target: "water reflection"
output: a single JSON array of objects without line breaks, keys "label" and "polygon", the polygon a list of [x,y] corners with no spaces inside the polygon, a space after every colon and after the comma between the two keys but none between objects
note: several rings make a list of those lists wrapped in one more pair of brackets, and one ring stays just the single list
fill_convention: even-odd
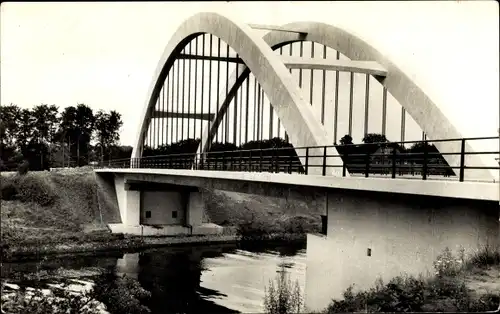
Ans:
[{"label": "water reflection", "polygon": [[196,246],[177,248],[168,247],[143,251],[135,253],[113,254],[102,256],[77,256],[62,259],[56,258],[46,260],[40,266],[38,262],[11,263],[2,265],[2,277],[13,278],[16,273],[34,272],[38,269],[45,269],[53,272],[61,268],[81,272],[90,267],[112,268],[119,275],[126,275],[138,280],[142,287],[151,292],[152,297],[146,305],[155,313],[233,313],[237,312],[252,313],[263,312],[264,290],[270,279],[274,279],[281,263],[286,266],[292,280],[297,280],[303,292],[305,280],[305,243],[280,245],[270,244],[265,246],[248,243],[236,245]]}]

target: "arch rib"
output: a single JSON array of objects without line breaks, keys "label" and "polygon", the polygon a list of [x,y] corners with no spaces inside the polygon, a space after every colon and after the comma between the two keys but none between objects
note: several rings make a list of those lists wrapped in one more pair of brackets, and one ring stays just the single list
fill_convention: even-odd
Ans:
[{"label": "arch rib", "polygon": [[[179,28],[169,41],[160,60],[147,95],[147,100],[143,110],[143,119],[139,127],[138,137],[133,148],[132,157],[139,158],[142,154],[142,145],[152,112],[151,108],[154,106],[164,80],[177,55],[190,40],[199,34],[206,33],[215,35],[232,47],[255,76],[269,99],[288,134],[289,140],[294,147],[309,146],[322,146],[329,145],[328,135],[325,129],[315,118],[310,110],[309,106],[285,65],[264,40],[255,34],[249,26],[237,23],[217,13],[199,13],[186,20]],[[338,157],[328,157],[328,165],[341,165],[343,161]],[[309,158],[309,164],[313,166],[322,162],[322,157]],[[324,149],[310,149],[311,156],[322,156]],[[330,168],[328,174],[340,176],[341,172],[340,168]],[[320,167],[312,167],[310,173],[313,174],[322,172]],[[329,149],[328,155],[336,155],[336,149]]]},{"label": "arch rib", "polygon": [[[282,27],[296,30],[297,32],[272,31],[261,38],[255,35],[248,25],[237,23],[215,13],[199,13],[184,22],[172,38],[164,51],[154,75],[143,111],[143,120],[140,126],[137,140],[133,150],[133,157],[139,157],[142,153],[142,144],[149,120],[150,109],[154,104],[164,79],[179,50],[192,38],[202,33],[210,33],[222,39],[236,51],[258,80],[265,92],[288,133],[290,141],[295,147],[304,146],[329,145],[327,133],[323,126],[314,118],[306,100],[302,97],[301,92],[278,55],[271,51],[292,42],[301,41],[312,41],[337,50],[352,60],[367,61],[375,61],[388,71],[386,77],[375,76],[412,117],[430,139],[462,138],[461,134],[436,105],[408,76],[379,52],[358,37],[332,25],[313,22],[302,22],[286,24]],[[444,156],[450,166],[455,167],[460,166],[460,145],[452,142],[436,142],[436,146],[440,151],[458,154]],[[471,179],[493,179],[492,173],[487,170],[466,170],[466,176]],[[467,155],[464,162],[471,165],[485,165],[478,155]],[[470,145],[466,142],[466,151],[472,151]],[[339,164],[342,162],[337,158],[334,163]],[[328,152],[329,155],[337,152]],[[334,175],[339,175],[338,170]],[[334,164],[329,160],[329,164]]]}]

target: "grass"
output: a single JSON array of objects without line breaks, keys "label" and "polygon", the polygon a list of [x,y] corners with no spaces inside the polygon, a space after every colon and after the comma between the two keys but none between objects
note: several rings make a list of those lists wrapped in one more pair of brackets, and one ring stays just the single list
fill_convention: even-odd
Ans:
[{"label": "grass", "polygon": [[264,306],[266,314],[279,314],[300,313],[303,306],[303,295],[299,286],[298,281],[292,282],[287,274],[286,267],[282,264],[274,281],[270,280],[267,288],[265,289]]},{"label": "grass", "polygon": [[212,222],[224,226],[232,226],[236,227],[240,235],[250,239],[276,237],[291,235],[302,235],[321,231],[321,226],[320,213],[318,208],[309,205],[305,202],[295,201],[292,203],[283,199],[270,197],[264,197],[256,195],[222,191],[204,191],[204,198],[206,205],[208,219]]},{"label": "grass", "polygon": [[378,279],[373,288],[363,291],[354,291],[353,285],[344,292],[342,300],[333,300],[325,312],[330,313],[357,312],[476,312],[493,311],[500,308],[500,251],[488,247],[484,247],[466,258],[463,250],[458,252],[458,256],[454,256],[449,249],[445,249],[438,257],[434,264],[435,275],[429,277],[397,276],[385,284]]},{"label": "grass", "polygon": [[117,213],[100,212],[96,196],[98,192],[92,173],[54,173],[44,172],[29,173],[23,176],[2,174],[1,178],[2,196],[1,219],[1,228],[2,248],[17,246],[37,246],[49,243],[60,243],[90,241],[106,241],[113,237],[109,233],[106,223],[116,219]]}]

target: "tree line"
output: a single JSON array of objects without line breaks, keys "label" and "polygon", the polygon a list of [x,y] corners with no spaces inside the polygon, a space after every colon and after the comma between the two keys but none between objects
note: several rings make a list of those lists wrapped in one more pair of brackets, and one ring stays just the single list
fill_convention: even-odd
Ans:
[{"label": "tree line", "polygon": [[[203,161],[206,166],[212,168],[224,167],[224,164],[243,169],[252,169],[257,170],[260,166],[264,170],[268,170],[272,167],[283,166],[285,163],[288,168],[292,165],[294,171],[303,171],[299,158],[292,144],[279,137],[269,139],[254,141],[250,141],[240,145],[228,142],[212,142],[209,147],[204,157]],[[140,161],[140,167],[156,167],[171,166],[175,168],[189,169],[195,160],[195,156],[200,143],[200,138],[183,140],[172,144],[163,145],[156,148],[145,146],[143,152],[144,159]],[[255,152],[250,150],[261,150],[259,153]]]},{"label": "tree line", "polygon": [[336,145],[337,150],[342,157],[343,161],[351,173],[361,173],[365,172],[365,166],[368,161],[372,165],[377,163],[380,167],[374,167],[370,172],[387,174],[393,162],[394,157],[399,174],[409,173],[414,174],[422,171],[424,161],[427,166],[427,174],[451,176],[455,175],[453,170],[442,155],[434,145],[424,141],[415,142],[411,147],[407,148],[399,143],[389,141],[384,134],[370,133],[364,136],[362,140],[362,144],[354,144],[351,135],[344,135],[340,140],[340,144]]},{"label": "tree line", "polygon": [[100,161],[110,159],[130,157],[132,147],[118,146],[119,138],[119,131],[122,125],[121,114],[113,110],[109,112],[101,110],[95,112],[87,105],[68,106],[62,109],[54,105],[41,104],[29,109],[10,104],[0,107],[0,170],[7,171],[15,170],[22,164],[28,164],[30,170],[46,170],[52,167],[70,167],[87,165],[93,161]]},{"label": "tree line", "polygon": [[[0,171],[16,170],[20,164],[29,165],[30,170],[44,170],[54,167],[65,167],[84,166],[94,162],[104,162],[109,160],[130,158],[132,150],[131,146],[119,146],[119,131],[123,124],[120,113],[113,110],[106,112],[102,110],[95,112],[87,105],[68,106],[61,110],[57,106],[44,104],[28,109],[12,104],[0,107]],[[354,144],[351,135],[346,135],[340,139],[340,144],[334,144],[340,156],[350,172],[365,172],[367,164],[392,164],[392,149],[396,150],[398,169],[409,168],[412,173],[422,165],[424,151],[428,154],[427,164],[432,166],[428,169],[430,175],[434,172],[452,176],[454,173],[436,147],[425,142],[417,142],[408,149],[396,142],[391,142],[382,134],[371,133],[364,136],[361,144]],[[238,146],[233,143],[213,142],[210,146],[207,162],[239,158],[244,160],[243,164],[258,165],[259,162],[281,164],[285,163],[296,171],[303,171],[299,157],[293,146],[282,138],[276,137],[268,140],[251,141]],[[153,163],[162,156],[181,154],[195,154],[201,139],[187,139],[176,143],[162,145],[156,148],[145,146],[143,153],[147,163]],[[248,150],[263,150],[257,154]],[[299,151],[300,157],[304,155],[304,151]],[[384,174],[388,170],[382,167]]]},{"label": "tree line", "polygon": [[[368,165],[369,173],[380,173],[387,174],[391,172],[393,158],[399,175],[406,173],[415,175],[423,171],[424,153],[427,154],[427,174],[453,176],[454,172],[435,146],[424,141],[416,142],[409,149],[397,142],[390,142],[384,134],[370,133],[364,136],[361,144],[355,144],[351,136],[347,134],[341,138],[339,144],[334,144],[349,173],[365,173]],[[292,144],[279,137],[271,139],[247,142],[239,146],[232,143],[223,143],[217,142],[211,143],[204,160],[207,164],[216,163],[227,163],[239,170],[241,163],[244,169],[251,168],[259,168],[259,162],[264,164],[263,170],[274,169],[278,166],[281,171],[291,168],[293,172],[305,172],[299,157],[305,157],[305,150],[296,151]],[[157,148],[144,147],[143,157],[148,157],[141,161],[141,167],[164,167],[166,161],[174,161],[173,167],[190,169],[192,165],[201,139],[188,139],[168,145],[163,145]],[[173,155],[179,155],[175,157],[164,157]]]}]

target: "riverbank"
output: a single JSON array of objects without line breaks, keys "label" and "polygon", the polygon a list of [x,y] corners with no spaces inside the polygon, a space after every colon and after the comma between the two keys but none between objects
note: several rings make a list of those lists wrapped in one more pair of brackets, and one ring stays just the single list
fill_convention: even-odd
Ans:
[{"label": "riverbank", "polygon": [[[60,255],[82,253],[118,251],[125,252],[158,247],[192,245],[221,244],[238,243],[251,241],[255,244],[273,242],[298,242],[305,241],[307,235],[303,234],[270,234],[260,237],[247,237],[233,233],[229,234],[198,236],[151,236],[147,237],[131,236],[120,234],[110,234],[106,237],[101,236],[100,238],[89,241],[67,242],[63,244],[57,243],[46,243],[38,245],[19,245],[8,247],[2,247],[2,251],[1,255],[4,262],[14,262],[38,259],[44,256],[51,255]],[[86,239],[92,239],[87,236]]]},{"label": "riverbank", "polygon": [[202,191],[206,206],[204,221],[224,226],[224,234],[214,236],[167,236],[143,237],[111,234],[107,224],[120,222],[119,210],[99,201],[108,197],[98,189],[92,169],[86,168],[78,168],[54,172],[31,172],[23,176],[12,173],[0,173],[0,183],[2,200],[1,213],[1,255],[4,260],[12,260],[36,258],[40,255],[115,250],[129,250],[160,246],[209,243],[230,243],[243,240],[256,241],[273,241],[277,240],[294,241],[306,240],[306,233],[320,231],[320,218],[317,208],[311,208],[304,202],[291,203],[283,199],[271,198],[245,194],[212,190]]}]

